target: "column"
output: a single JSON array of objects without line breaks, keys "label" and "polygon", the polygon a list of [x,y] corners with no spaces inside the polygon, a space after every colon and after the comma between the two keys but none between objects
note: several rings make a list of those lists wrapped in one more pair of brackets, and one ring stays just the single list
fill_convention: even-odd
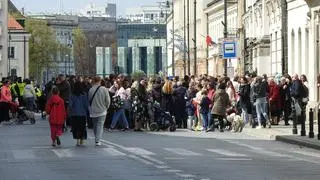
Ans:
[{"label": "column", "polygon": [[167,63],[168,65],[167,60],[167,47],[166,49],[163,45],[162,48],[162,71],[164,74],[167,69],[167,65],[168,67]]},{"label": "column", "polygon": [[147,75],[153,75],[157,73],[156,71],[155,56],[155,50],[153,46],[148,46],[147,49],[147,62],[148,60],[147,69]]},{"label": "column", "polygon": [[104,55],[103,51],[103,47],[96,47],[96,74],[98,75],[102,75],[103,73],[103,55]]},{"label": "column", "polygon": [[140,69],[141,65],[140,52],[139,47],[132,47],[132,57],[133,73],[141,69],[141,67]]},{"label": "column", "polygon": [[128,64],[127,66],[128,51],[127,53],[128,49],[125,47],[118,47],[118,61],[117,63],[120,69],[120,72],[123,73],[128,73],[127,70]]},{"label": "column", "polygon": [[111,47],[106,47],[105,50],[105,59],[104,57],[105,62],[104,64],[105,70],[105,74],[103,75],[108,75],[113,74],[112,59],[112,51]]}]

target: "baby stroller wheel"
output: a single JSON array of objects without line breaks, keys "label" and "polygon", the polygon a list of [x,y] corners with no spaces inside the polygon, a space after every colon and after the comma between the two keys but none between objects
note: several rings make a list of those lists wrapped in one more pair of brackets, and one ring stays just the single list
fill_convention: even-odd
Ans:
[{"label": "baby stroller wheel", "polygon": [[36,122],[34,118],[32,118],[31,120],[30,118],[30,123],[32,124],[36,124],[34,123]]},{"label": "baby stroller wheel", "polygon": [[176,125],[174,125],[176,124],[172,125],[169,127],[169,131],[172,132],[176,131]]},{"label": "baby stroller wheel", "polygon": [[154,123],[151,123],[149,127],[150,127],[150,131],[155,131],[159,130],[159,127],[157,123],[153,122]]}]

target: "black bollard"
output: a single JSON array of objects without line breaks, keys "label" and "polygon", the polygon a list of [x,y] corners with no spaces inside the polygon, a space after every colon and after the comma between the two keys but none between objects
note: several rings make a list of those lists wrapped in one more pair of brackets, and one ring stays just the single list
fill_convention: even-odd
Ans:
[{"label": "black bollard", "polygon": [[320,108],[318,108],[318,140],[320,140]]},{"label": "black bollard", "polygon": [[291,102],[292,107],[292,111],[293,119],[292,118],[293,122],[293,129],[292,130],[293,134],[298,134],[297,125],[297,118],[298,118],[296,114],[295,103],[294,105],[295,101],[292,97],[292,104]]},{"label": "black bollard", "polygon": [[314,109],[310,108],[309,115],[309,138],[314,138],[314,121],[313,114],[313,110]]},{"label": "black bollard", "polygon": [[306,136],[306,129],[305,125],[306,119],[306,110],[304,110],[306,109],[302,110],[300,118],[301,120],[301,136]]}]

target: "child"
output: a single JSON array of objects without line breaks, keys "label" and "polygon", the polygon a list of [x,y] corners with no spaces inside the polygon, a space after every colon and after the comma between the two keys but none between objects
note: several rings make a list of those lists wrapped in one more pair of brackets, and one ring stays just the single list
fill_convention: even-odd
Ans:
[{"label": "child", "polygon": [[60,142],[59,136],[61,136],[63,132],[63,127],[66,116],[65,107],[63,99],[59,97],[59,91],[57,87],[53,87],[52,90],[52,95],[48,101],[48,102],[46,106],[46,112],[49,116],[49,120],[51,132],[52,146],[56,147],[56,143],[59,147],[61,144],[61,140]]},{"label": "child", "polygon": [[208,95],[208,91],[206,90],[202,90],[201,95],[202,95],[200,105],[199,103],[200,107],[200,115],[203,123],[203,127],[205,131],[207,131],[209,122],[210,115],[209,111],[209,107],[211,103],[210,100],[207,95]]}]

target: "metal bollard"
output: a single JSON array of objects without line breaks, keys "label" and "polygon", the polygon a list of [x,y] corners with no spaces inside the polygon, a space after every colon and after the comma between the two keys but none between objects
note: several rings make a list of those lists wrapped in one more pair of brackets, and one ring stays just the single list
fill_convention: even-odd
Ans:
[{"label": "metal bollard", "polygon": [[318,121],[317,119],[318,123],[318,140],[320,140],[320,108],[319,106],[318,113]]},{"label": "metal bollard", "polygon": [[300,131],[301,135],[302,136],[306,136],[306,129],[305,125],[306,119],[306,111],[304,108],[304,111],[303,109],[300,117],[301,119],[301,133]]},{"label": "metal bollard", "polygon": [[314,123],[313,110],[314,109],[310,108],[309,115],[309,138],[314,138]]},{"label": "metal bollard", "polygon": [[297,125],[297,118],[298,118],[296,114],[295,106],[294,103],[295,101],[292,97],[292,104],[291,104],[293,115],[293,120],[292,118],[293,122],[293,129],[292,130],[293,134],[298,134]]}]

